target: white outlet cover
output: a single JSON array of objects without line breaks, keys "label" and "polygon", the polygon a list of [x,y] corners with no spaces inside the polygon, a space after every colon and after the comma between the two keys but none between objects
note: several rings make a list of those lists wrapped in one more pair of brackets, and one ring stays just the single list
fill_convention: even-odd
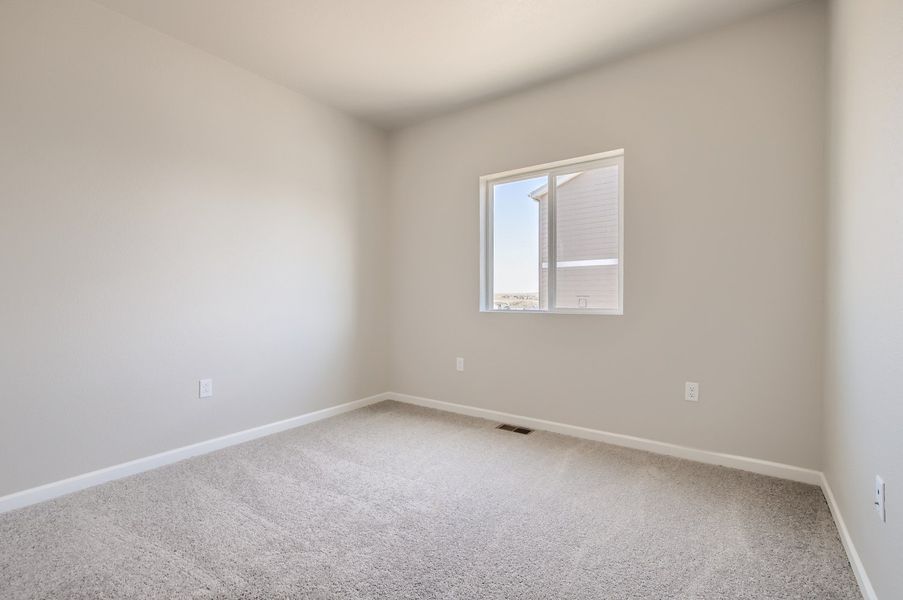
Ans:
[{"label": "white outlet cover", "polygon": [[213,384],[212,379],[203,379],[199,381],[199,398],[209,398],[213,396]]},{"label": "white outlet cover", "polygon": [[699,402],[699,383],[695,382],[685,382],[685,401],[695,402]]},{"label": "white outlet cover", "polygon": [[464,371],[464,358],[460,357],[456,357],[456,368],[458,372]]}]

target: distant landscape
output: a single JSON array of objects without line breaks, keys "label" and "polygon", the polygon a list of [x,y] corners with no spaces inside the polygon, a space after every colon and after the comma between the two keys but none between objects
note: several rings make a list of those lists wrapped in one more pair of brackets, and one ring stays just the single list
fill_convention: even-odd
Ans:
[{"label": "distant landscape", "polygon": [[494,305],[496,310],[534,310],[539,309],[539,297],[538,293],[496,293],[494,296]]}]

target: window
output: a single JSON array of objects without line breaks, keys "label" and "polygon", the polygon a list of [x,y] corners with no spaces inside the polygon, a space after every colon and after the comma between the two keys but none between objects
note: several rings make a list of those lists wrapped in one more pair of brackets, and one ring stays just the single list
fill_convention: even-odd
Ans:
[{"label": "window", "polygon": [[481,311],[608,314],[623,314],[623,149],[599,154],[481,177]]}]

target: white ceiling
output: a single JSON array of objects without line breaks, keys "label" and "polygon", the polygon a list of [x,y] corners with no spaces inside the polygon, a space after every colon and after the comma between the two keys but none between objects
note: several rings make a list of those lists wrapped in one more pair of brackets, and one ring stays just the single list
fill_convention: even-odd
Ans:
[{"label": "white ceiling", "polygon": [[167,34],[384,127],[394,127],[461,106],[569,74],[635,50],[731,21],[794,0],[97,0],[104,5]]}]

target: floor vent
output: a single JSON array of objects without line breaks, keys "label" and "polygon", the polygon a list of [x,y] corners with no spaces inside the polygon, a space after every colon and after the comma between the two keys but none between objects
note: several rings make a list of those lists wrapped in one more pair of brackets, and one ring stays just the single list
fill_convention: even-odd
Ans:
[{"label": "floor vent", "polygon": [[495,428],[499,429],[526,435],[527,434],[532,433],[533,430],[528,428],[520,427],[508,424],[501,424]]}]

